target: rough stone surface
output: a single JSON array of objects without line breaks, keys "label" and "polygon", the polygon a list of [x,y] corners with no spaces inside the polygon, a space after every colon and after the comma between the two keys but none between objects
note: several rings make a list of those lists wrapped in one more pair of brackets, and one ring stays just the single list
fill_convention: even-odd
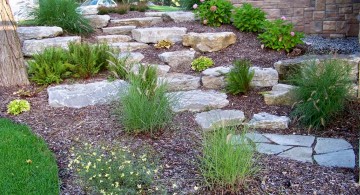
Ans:
[{"label": "rough stone surface", "polygon": [[259,133],[253,132],[249,133],[246,133],[245,136],[252,141],[256,143],[270,143],[270,140],[268,139],[264,136]]},{"label": "rough stone surface", "polygon": [[117,43],[113,43],[108,45],[110,46],[120,50],[120,52],[131,51],[137,50],[140,49],[144,49],[149,47],[149,45],[143,43],[131,42],[119,42]]},{"label": "rough stone surface", "polygon": [[102,28],[103,33],[111,35],[130,35],[132,30],[136,28],[136,26],[116,26],[114,27],[110,27]]},{"label": "rough stone surface", "polygon": [[200,77],[178,73],[170,73],[172,74],[167,74],[166,77],[159,77],[159,82],[163,82],[167,83],[168,87],[168,91],[184,91],[198,89],[200,86]]},{"label": "rough stone surface", "polygon": [[287,158],[303,162],[308,162],[313,163],[312,156],[312,148],[308,147],[295,147],[282,153],[278,155],[278,156]]},{"label": "rough stone surface", "polygon": [[324,166],[333,167],[337,167],[354,168],[355,166],[355,155],[353,150],[351,149],[347,150],[344,150],[336,152],[329,153],[317,155],[314,155],[314,159],[319,165]]},{"label": "rough stone surface", "polygon": [[256,146],[256,148],[259,153],[268,154],[278,154],[287,150],[293,147],[291,146],[287,146],[277,145],[265,143],[258,143]]},{"label": "rough stone surface", "polygon": [[183,22],[190,22],[195,21],[195,14],[192,12],[177,11],[173,12],[164,12],[162,15],[163,20],[166,21],[172,21],[176,23]]},{"label": "rough stone surface", "polygon": [[41,26],[36,26],[34,27],[19,27],[17,28],[17,32],[21,41],[32,39],[37,39],[50,38],[58,36],[62,34],[63,32],[62,28],[54,26],[53,27]]},{"label": "rough stone surface", "polygon": [[162,77],[167,76],[165,75],[169,72],[170,68],[169,66],[165,65],[156,65],[150,64],[143,63],[139,64],[134,64],[130,70],[132,72],[136,74],[138,74],[139,68],[140,65],[145,66],[151,66],[156,68],[157,73],[158,77]]},{"label": "rough stone surface", "polygon": [[132,38],[130,36],[126,35],[105,35],[103,36],[96,36],[97,41],[100,42],[112,43],[121,42],[128,42],[132,40]]},{"label": "rough stone surface", "polygon": [[90,21],[90,25],[94,28],[102,28],[108,25],[108,24],[110,20],[110,16],[108,15],[85,15],[84,17]]},{"label": "rough stone surface", "polygon": [[301,67],[302,66],[307,63],[314,63],[318,64],[321,62],[313,55],[309,56],[304,56],[297,58],[285,60],[282,60],[274,63],[274,66],[277,71],[279,75],[279,79],[282,80],[286,79],[292,72],[294,72],[298,71]]},{"label": "rough stone surface", "polygon": [[183,36],[183,45],[186,46],[190,46],[195,49],[204,52],[212,52],[221,50],[236,42],[236,35],[232,32],[207,33],[193,33],[193,32],[187,34]]},{"label": "rough stone surface", "polygon": [[276,70],[272,68],[264,68],[256,67],[252,67],[251,66],[250,71],[254,71],[254,76],[250,84],[255,87],[270,87],[275,85],[278,84],[278,74]]},{"label": "rough stone surface", "polygon": [[314,142],[315,138],[314,136],[293,135],[287,135],[269,134],[262,134],[266,137],[272,141],[280,145],[299,146],[311,147]]},{"label": "rough stone surface", "polygon": [[208,89],[221,89],[225,87],[226,85],[225,77],[223,76],[218,77],[212,76],[203,76],[201,77],[203,86]]},{"label": "rough stone surface", "polygon": [[225,110],[215,109],[217,110],[213,110],[206,112],[199,113],[195,115],[195,120],[200,126],[203,130],[211,130],[220,127],[232,126],[239,125],[245,120],[245,117],[243,112],[238,110]]},{"label": "rough stone surface", "polygon": [[145,56],[142,53],[138,52],[122,52],[119,54],[119,58],[126,58],[126,64],[128,65],[137,63],[141,62],[142,58],[143,60]]},{"label": "rough stone surface", "polygon": [[146,17],[142,18],[137,18],[121,19],[111,20],[111,23],[115,25],[121,26],[125,26],[129,25],[134,26],[141,27],[154,25],[163,21],[161,17]]},{"label": "rough stone surface", "polygon": [[233,66],[218,66],[220,67],[210,68],[209,68],[203,71],[202,72],[203,75],[216,77],[219,76],[225,75],[225,74],[229,73],[232,67]]},{"label": "rough stone surface", "polygon": [[254,114],[253,118],[249,121],[248,125],[252,128],[263,129],[287,129],[290,121],[290,118],[285,116],[278,116],[270,114],[265,112],[260,112],[262,113]]},{"label": "rough stone surface", "polygon": [[166,28],[158,27],[152,27],[150,28],[145,28],[133,29],[132,31],[132,35],[133,39],[139,42],[148,43],[157,43],[158,41],[165,40],[169,40],[173,42],[177,42],[182,41],[182,37],[186,34],[187,29],[186,28],[174,27],[164,27]]},{"label": "rough stone surface", "polygon": [[49,87],[47,90],[49,98],[49,105],[53,107],[65,107],[78,108],[85,107],[90,105],[103,104],[109,103],[116,98],[118,98],[119,94],[124,90],[126,90],[127,86],[128,86],[126,82],[121,80],[117,80],[113,82],[103,81],[85,84],[64,85],[60,85],[53,87]]},{"label": "rough stone surface", "polygon": [[266,92],[268,93],[263,94],[265,103],[268,105],[293,105],[295,101],[293,92],[291,90],[295,88],[295,86],[283,84],[278,84],[274,86],[273,85],[272,91]]},{"label": "rough stone surface", "polygon": [[352,145],[350,143],[343,139],[327,138],[317,138],[317,142],[315,146],[314,151],[318,154],[333,152],[335,152],[341,150],[352,149]]},{"label": "rough stone surface", "polygon": [[145,16],[148,17],[163,17],[161,16],[165,13],[163,12],[145,12]]},{"label": "rough stone surface", "polygon": [[189,111],[194,112],[199,112],[211,109],[223,108],[229,104],[229,102],[227,99],[227,95],[224,93],[219,92],[212,90],[207,91],[197,90],[194,90],[190,91],[186,91],[174,92],[168,93],[169,96],[173,96],[179,100],[177,102],[172,104],[172,110],[175,112]]},{"label": "rough stone surface", "polygon": [[158,56],[162,61],[167,63],[171,68],[172,71],[178,71],[185,70],[189,70],[191,66],[191,62],[192,62],[195,56],[195,51],[185,50],[182,51],[166,52],[165,52],[158,55]]},{"label": "rough stone surface", "polygon": [[66,49],[68,48],[68,44],[71,42],[73,42],[80,43],[81,39],[81,37],[77,36],[74,36],[70,37],[60,37],[50,38],[38,40],[25,40],[23,43],[22,51],[25,57],[26,56],[31,56],[38,53],[42,53],[46,48],[53,47],[58,47]]}]

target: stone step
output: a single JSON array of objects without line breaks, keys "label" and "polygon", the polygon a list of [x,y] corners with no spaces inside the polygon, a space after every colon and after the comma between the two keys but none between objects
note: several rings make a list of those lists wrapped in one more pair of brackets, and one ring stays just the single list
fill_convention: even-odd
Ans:
[{"label": "stone step", "polygon": [[185,91],[198,89],[200,86],[200,77],[189,75],[178,73],[170,73],[172,74],[168,74],[164,77],[159,77],[159,82],[163,82],[167,83],[168,89],[168,91]]},{"label": "stone step", "polygon": [[163,21],[161,17],[145,17],[143,18],[139,18],[121,19],[111,20],[110,22],[115,25],[120,26],[129,26],[127,25],[133,26],[142,27],[154,25],[162,22]]},{"label": "stone step", "polygon": [[17,28],[17,32],[21,41],[33,39],[37,39],[50,38],[56,37],[62,34],[63,34],[63,29],[60,27],[52,26],[54,27],[42,26],[36,26],[32,27],[19,27]]},{"label": "stone step", "polygon": [[126,59],[126,65],[132,65],[140,63],[142,59],[144,59],[145,56],[142,53],[138,52],[120,52],[119,57],[119,58]]},{"label": "stone step", "polygon": [[172,11],[174,12],[164,12],[161,16],[165,22],[170,21],[177,23],[184,22],[194,22],[195,20],[195,14],[192,12],[176,11]]},{"label": "stone step", "polygon": [[212,52],[219,51],[235,43],[237,38],[234,32],[229,32],[207,33],[196,33],[192,32],[183,36],[183,45],[192,47],[192,48],[202,52]]},{"label": "stone step", "polygon": [[262,113],[254,114],[254,115],[252,119],[250,120],[248,124],[250,128],[257,129],[287,129],[290,122],[290,118],[286,116],[278,116],[270,114],[265,112],[260,112]]},{"label": "stone step", "polygon": [[84,18],[88,19],[90,21],[90,25],[94,28],[99,29],[105,27],[109,24],[110,18],[110,16],[108,15],[84,15]]},{"label": "stone step", "polygon": [[130,52],[135,50],[148,48],[150,46],[144,43],[132,42],[119,42],[117,43],[113,43],[109,44],[109,46],[117,49],[121,52],[126,52],[126,51]]},{"label": "stone step", "polygon": [[132,38],[130,36],[126,35],[103,35],[101,36],[96,36],[96,40],[99,42],[113,43],[120,42],[128,42],[132,40]]},{"label": "stone step", "polygon": [[161,16],[165,13],[163,12],[145,12],[145,16],[148,17],[163,17]]},{"label": "stone step", "polygon": [[195,57],[195,51],[185,50],[181,51],[167,52],[165,52],[158,55],[158,56],[160,59],[162,61],[166,63],[170,66],[172,71],[179,71],[190,70],[191,66],[191,63]]},{"label": "stone step", "polygon": [[268,93],[263,94],[265,103],[268,105],[288,105],[290,106],[294,104],[295,103],[294,94],[291,90],[295,88],[295,86],[283,84],[278,84],[274,86],[273,85],[272,91],[266,92]]},{"label": "stone step", "polygon": [[225,110],[215,109],[217,110],[212,110],[207,112],[197,113],[195,116],[195,120],[198,124],[203,130],[211,130],[222,127],[234,126],[242,124],[242,123],[245,119],[245,117],[244,112],[237,110]]},{"label": "stone step", "polygon": [[103,33],[111,35],[130,35],[132,30],[136,28],[136,26],[116,26],[114,27],[110,27],[102,28]]},{"label": "stone step", "polygon": [[270,68],[251,67],[250,66],[250,71],[254,71],[254,76],[252,80],[251,81],[250,85],[254,87],[271,87],[277,84],[278,84],[278,73],[275,69],[271,68]]},{"label": "stone step", "polygon": [[132,31],[132,35],[133,39],[139,42],[148,43],[157,43],[158,41],[165,40],[169,40],[173,42],[178,42],[182,41],[182,37],[186,34],[187,29],[186,28],[176,27],[153,27],[149,28],[143,28],[133,29]]},{"label": "stone step", "polygon": [[[170,70],[170,66],[166,65],[151,64],[141,63],[142,66],[151,66],[155,68],[157,72],[158,77],[165,77],[169,71]],[[139,66],[140,66],[139,64],[135,64],[131,69],[130,71],[136,74],[138,74]]]}]

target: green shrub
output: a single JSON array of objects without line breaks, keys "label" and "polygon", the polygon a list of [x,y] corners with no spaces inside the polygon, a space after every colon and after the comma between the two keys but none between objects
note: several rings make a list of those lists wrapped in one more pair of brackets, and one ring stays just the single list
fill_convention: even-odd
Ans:
[{"label": "green shrub", "polygon": [[0,194],[29,194],[33,195],[42,194],[60,194],[59,185],[58,170],[55,158],[44,141],[39,137],[35,136],[27,126],[16,124],[9,120],[8,119],[0,118],[0,155],[1,153],[0,162]]},{"label": "green shrub", "polygon": [[130,11],[135,11],[144,12],[148,9],[150,8],[147,6],[147,2],[143,1],[135,3],[134,3],[130,5]]},{"label": "green shrub", "polygon": [[28,60],[29,70],[28,68],[29,79],[34,82],[41,85],[47,85],[53,83],[59,83],[65,78],[69,77],[73,73],[69,70],[73,68],[73,66],[67,62],[67,53],[64,49],[58,48],[46,48],[42,54],[37,54],[33,56],[33,60]]},{"label": "green shrub", "polygon": [[297,100],[295,107],[291,114],[295,118],[303,125],[309,127],[309,131],[311,128],[317,129],[322,126],[324,127],[334,116],[344,109],[344,107],[352,82],[350,76],[351,66],[340,61],[336,60],[327,60],[320,64],[316,64],[315,61],[304,66],[302,68],[299,74],[295,75],[292,80],[298,87],[294,89],[294,94]]},{"label": "green shrub", "polygon": [[282,19],[278,19],[273,21],[267,21],[263,23],[264,27],[264,31],[263,33],[258,35],[258,37],[265,47],[267,47],[278,51],[283,49],[287,52],[288,52],[297,45],[302,43],[304,42],[300,39],[304,37],[304,34],[299,32],[295,32],[293,29],[293,24],[286,22],[286,18],[282,16]]},{"label": "green shrub", "polygon": [[39,7],[34,9],[32,15],[34,15],[37,25],[52,26],[58,26],[62,28],[66,31],[70,33],[81,34],[89,34],[93,32],[93,29],[90,24],[88,20],[84,18],[81,14],[76,12],[76,8],[79,6],[75,0],[39,0]]},{"label": "green shrub", "polygon": [[233,6],[231,2],[227,0],[205,0],[204,2],[194,7],[196,16],[198,16],[205,25],[213,26],[218,27],[222,25],[223,24],[228,24],[230,23],[231,13]]},{"label": "green shrub", "polygon": [[232,144],[232,138],[235,132],[234,128],[225,127],[219,128],[209,132],[205,132],[203,140],[203,148],[202,155],[200,158],[200,170],[208,185],[213,188],[220,187],[229,188],[235,191],[235,187],[245,184],[246,180],[254,174],[257,169],[254,165],[254,149],[245,139],[244,133],[240,136],[239,143],[236,145]]},{"label": "green shrub", "polygon": [[120,79],[126,79],[129,72],[129,69],[131,69],[131,65],[127,66],[126,63],[128,57],[123,58],[119,58],[118,55],[114,54],[115,53],[110,53],[108,64],[107,68],[114,77]]},{"label": "green shrub", "polygon": [[246,60],[236,60],[234,63],[234,68],[232,68],[230,72],[226,75],[227,86],[226,89],[228,93],[231,93],[235,95],[241,93],[245,93],[249,91],[251,81],[254,75],[254,71],[250,71],[250,67],[251,65],[250,61]]},{"label": "green shrub", "polygon": [[188,10],[193,10],[193,5],[195,4],[200,5],[201,1],[199,0],[180,0],[180,5],[183,9]]},{"label": "green shrub", "polygon": [[204,56],[200,56],[199,58],[194,59],[192,63],[191,64],[191,68],[196,71],[202,71],[208,68],[213,66],[214,64],[213,60],[210,58]]},{"label": "green shrub", "polygon": [[167,87],[165,83],[157,83],[156,68],[149,66],[139,66],[139,74],[130,74],[129,76],[130,86],[126,95],[121,98],[121,121],[124,126],[126,131],[134,133],[149,132],[153,134],[154,131],[161,129],[167,125],[171,121],[173,116],[170,105],[173,100],[174,99],[166,94],[166,89]]},{"label": "green shrub", "polygon": [[251,4],[247,3],[245,3],[240,7],[235,9],[233,16],[233,25],[240,30],[246,32],[257,32],[261,31],[262,27],[263,24],[266,19],[266,15],[264,11],[263,11],[259,8],[254,8]]},{"label": "green shrub", "polygon": [[14,115],[17,115],[23,112],[29,111],[30,109],[30,103],[26,100],[14,100],[10,102],[7,106],[7,113]]},{"label": "green shrub", "polygon": [[158,171],[157,167],[153,159],[146,153],[138,154],[131,151],[126,147],[119,147],[113,148],[102,146],[95,146],[85,143],[81,148],[77,148],[70,152],[74,153],[74,157],[70,162],[69,167],[79,176],[80,184],[88,194],[145,194],[152,191],[151,187],[152,187],[154,177]]}]

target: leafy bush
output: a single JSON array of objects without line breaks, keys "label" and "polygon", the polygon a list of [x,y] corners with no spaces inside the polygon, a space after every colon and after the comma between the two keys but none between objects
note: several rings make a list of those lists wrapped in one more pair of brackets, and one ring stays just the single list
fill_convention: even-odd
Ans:
[{"label": "leafy bush", "polygon": [[76,172],[80,180],[80,184],[88,194],[145,194],[152,191],[151,186],[153,183],[154,176],[158,171],[153,159],[150,159],[148,153],[136,154],[128,149],[127,147],[119,147],[115,148],[94,146],[86,143],[80,148],[74,149],[74,158],[70,162],[69,167]]},{"label": "leafy bush", "polygon": [[128,4],[119,4],[115,7],[108,7],[102,6],[98,8],[98,13],[99,15],[103,15],[111,13],[116,13],[121,15],[125,14],[129,11],[130,7]]},{"label": "leafy bush", "polygon": [[147,2],[143,1],[139,2],[138,2],[130,4],[130,11],[135,11],[144,12],[148,9],[150,8],[147,6]]},{"label": "leafy bush", "polygon": [[174,43],[172,41],[166,40],[161,40],[156,44],[153,46],[158,49],[164,48],[169,49]]},{"label": "leafy bush", "polygon": [[234,22],[233,20],[233,25],[240,30],[246,32],[259,32],[262,28],[263,23],[266,19],[266,15],[264,11],[263,11],[259,8],[254,8],[251,4],[247,3],[245,3],[240,7],[235,9],[233,16]]},{"label": "leafy bush", "polygon": [[39,25],[50,26],[58,26],[62,28],[66,31],[70,33],[81,34],[89,34],[93,32],[93,29],[90,24],[88,20],[84,18],[81,14],[76,12],[76,8],[79,6],[75,0],[39,0],[39,7],[34,9],[32,14],[35,18],[35,22]]},{"label": "leafy bush", "polygon": [[150,132],[152,135],[154,131],[161,129],[171,121],[173,115],[169,104],[173,101],[173,98],[166,95],[166,89],[167,87],[165,83],[158,84],[156,70],[153,66],[139,66],[139,74],[130,74],[129,76],[130,86],[126,95],[121,98],[121,120],[127,132],[139,133],[144,132]]},{"label": "leafy bush", "polygon": [[264,25],[264,31],[263,33],[258,35],[258,37],[263,44],[267,47],[278,51],[284,49],[288,52],[297,45],[302,43],[304,42],[300,39],[304,37],[304,34],[299,32],[295,32],[293,29],[293,24],[286,22],[286,18],[282,16],[282,19],[278,19],[273,21],[267,21],[263,23]]},{"label": "leafy bush", "polygon": [[231,2],[227,0],[206,0],[198,5],[197,4],[193,6],[194,7],[196,16],[198,16],[205,25],[213,26],[218,27],[222,25],[223,24],[228,24],[230,23],[231,13],[233,6]]},{"label": "leafy bush", "polygon": [[243,133],[240,138],[240,143],[236,145],[232,144],[232,137],[235,132],[234,128],[225,127],[209,132],[204,133],[202,156],[200,158],[200,170],[207,184],[211,187],[223,187],[233,189],[238,185],[244,185],[247,179],[253,175],[257,170],[254,164],[254,148],[245,141],[245,137]]},{"label": "leafy bush", "polygon": [[191,64],[191,68],[196,71],[202,71],[214,65],[214,63],[212,59],[204,56],[201,56],[193,60],[193,62]]},{"label": "leafy bush", "polygon": [[7,106],[7,113],[14,115],[17,115],[23,112],[31,110],[30,109],[30,103],[26,100],[14,100],[10,102]]},{"label": "leafy bush", "polygon": [[300,73],[295,76],[292,80],[298,87],[294,89],[294,94],[297,99],[297,103],[295,104],[295,108],[291,113],[293,117],[297,118],[302,125],[309,127],[309,129],[317,129],[322,126],[324,127],[337,113],[343,110],[352,82],[350,78],[351,66],[340,61],[336,60],[329,60],[319,64],[313,62],[308,64],[301,69]]},{"label": "leafy bush", "polygon": [[58,170],[55,158],[44,141],[39,137],[35,136],[27,126],[16,124],[9,120],[8,119],[0,118],[0,151],[1,155],[0,162],[0,194],[60,194],[59,185]]},{"label": "leafy bush", "polygon": [[234,63],[234,68],[232,68],[230,72],[226,75],[227,86],[226,88],[227,92],[231,93],[235,95],[239,93],[246,93],[250,88],[250,83],[254,75],[254,71],[250,71],[250,67],[251,65],[250,61],[246,60],[236,60]]},{"label": "leafy bush", "polygon": [[201,1],[199,0],[180,0],[180,6],[184,9],[189,10],[193,10],[193,5],[195,4],[200,5]]}]

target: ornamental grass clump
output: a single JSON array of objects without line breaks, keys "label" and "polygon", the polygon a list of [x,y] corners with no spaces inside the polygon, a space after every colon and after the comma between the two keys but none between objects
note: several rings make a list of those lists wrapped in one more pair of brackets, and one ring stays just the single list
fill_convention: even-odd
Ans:
[{"label": "ornamental grass clump", "polygon": [[266,13],[259,8],[254,8],[251,4],[247,3],[244,3],[241,7],[237,8],[235,8],[233,15],[233,25],[240,30],[246,32],[258,32],[262,30],[263,24],[265,22],[266,18]]},{"label": "ornamental grass clump", "polygon": [[234,66],[231,70],[226,76],[227,85],[226,87],[226,91],[234,95],[241,93],[245,93],[249,91],[251,87],[250,84],[255,74],[253,70],[250,70],[251,62],[247,60],[237,60],[234,62]]},{"label": "ornamental grass clump", "polygon": [[229,24],[230,22],[233,5],[229,0],[206,0],[201,2],[199,3],[201,4],[194,4],[193,7],[195,13],[197,17],[199,17],[203,24],[205,25],[217,27],[221,26],[223,24]]},{"label": "ornamental grass clump", "polygon": [[294,105],[294,109],[291,113],[292,117],[298,120],[300,124],[309,128],[309,130],[314,129],[318,129],[321,127],[325,127],[330,121],[333,118],[337,115],[344,109],[347,98],[349,94],[352,83],[350,76],[351,69],[350,65],[339,60],[334,59],[330,60],[327,60],[318,64],[314,61],[302,67],[299,73],[290,80],[298,87],[293,90],[297,101]]}]

